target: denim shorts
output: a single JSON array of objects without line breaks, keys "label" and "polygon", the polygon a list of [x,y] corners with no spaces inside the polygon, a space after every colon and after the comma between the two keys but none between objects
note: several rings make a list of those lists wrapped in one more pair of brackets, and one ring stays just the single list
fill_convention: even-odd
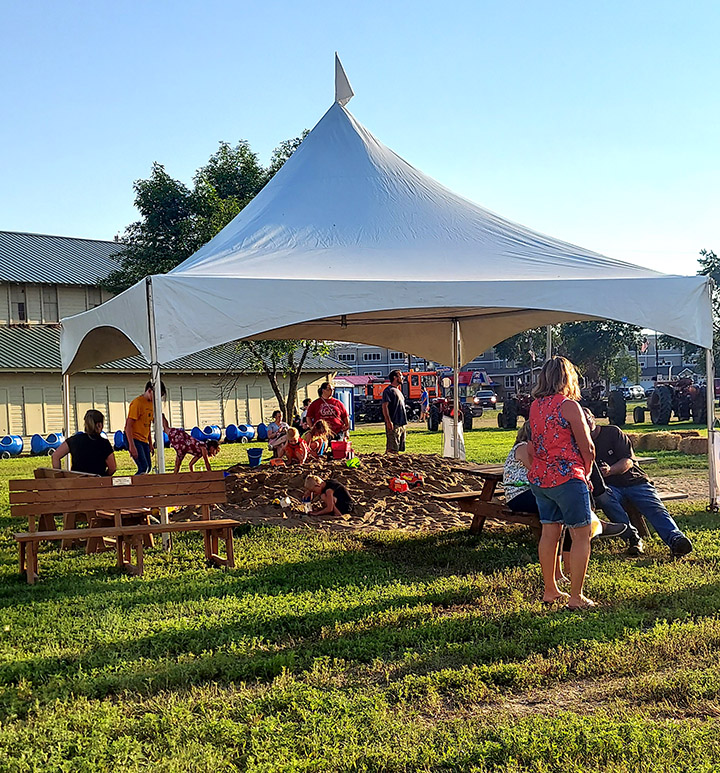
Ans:
[{"label": "denim shorts", "polygon": [[542,488],[530,483],[530,488],[535,496],[537,502],[540,520],[541,524],[563,523],[570,528],[578,528],[589,525],[591,521],[591,509],[590,496],[587,484],[577,477],[557,486]]}]

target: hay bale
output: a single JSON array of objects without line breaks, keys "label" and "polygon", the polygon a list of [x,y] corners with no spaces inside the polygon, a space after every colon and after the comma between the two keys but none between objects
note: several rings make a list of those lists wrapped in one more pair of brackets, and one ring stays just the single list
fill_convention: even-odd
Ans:
[{"label": "hay bale", "polygon": [[708,439],[703,437],[687,437],[681,439],[678,448],[681,453],[697,455],[708,453]]},{"label": "hay bale", "polygon": [[653,451],[664,450],[676,450],[680,441],[680,437],[670,432],[646,433],[643,450]]},{"label": "hay bale", "polygon": [[651,435],[648,433],[633,433],[636,437],[636,441],[632,443],[634,450],[639,451],[646,450],[647,438]]},{"label": "hay bale", "polygon": [[699,431],[695,430],[673,430],[673,434],[678,434],[681,438],[696,437],[700,437]]},{"label": "hay bale", "polygon": [[638,450],[638,445],[640,438],[644,436],[640,433],[625,433],[630,441],[633,448]]}]

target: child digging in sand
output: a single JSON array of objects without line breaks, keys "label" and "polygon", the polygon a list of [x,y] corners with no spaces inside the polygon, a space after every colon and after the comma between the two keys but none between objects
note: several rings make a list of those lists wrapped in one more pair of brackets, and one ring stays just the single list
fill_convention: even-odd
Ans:
[{"label": "child digging in sand", "polygon": [[287,443],[279,450],[279,458],[286,457],[289,463],[297,462],[302,464],[306,461],[308,454],[308,447],[304,440],[300,438],[299,431],[294,427],[289,427],[286,432]]},{"label": "child digging in sand", "polygon": [[318,476],[310,475],[305,479],[304,489],[315,497],[319,497],[325,506],[318,510],[312,511],[312,515],[322,515],[326,514],[341,515],[353,512],[353,502],[345,486],[335,479],[324,481]]}]

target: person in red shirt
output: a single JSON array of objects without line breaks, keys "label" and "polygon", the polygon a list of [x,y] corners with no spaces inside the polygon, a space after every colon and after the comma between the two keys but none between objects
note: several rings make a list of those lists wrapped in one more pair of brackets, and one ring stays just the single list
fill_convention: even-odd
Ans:
[{"label": "person in red shirt", "polygon": [[345,439],[347,431],[350,425],[348,413],[343,403],[332,396],[333,388],[329,382],[324,382],[318,389],[319,398],[310,404],[307,411],[307,422],[311,427],[317,420],[321,419],[325,421],[330,429],[331,439],[340,440]]}]

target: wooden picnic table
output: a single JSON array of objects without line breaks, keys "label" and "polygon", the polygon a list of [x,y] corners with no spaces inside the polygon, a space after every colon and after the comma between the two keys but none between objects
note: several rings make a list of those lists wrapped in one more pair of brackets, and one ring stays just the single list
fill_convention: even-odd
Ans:
[{"label": "wooden picnic table", "polygon": [[[502,482],[504,469],[503,464],[483,464],[467,463],[452,466],[451,470],[479,475],[484,481],[482,491],[469,491],[435,495],[435,497],[446,500],[457,501],[462,511],[474,513],[470,530],[471,534],[480,534],[486,519],[491,518],[511,523],[523,523],[529,526],[537,537],[536,528],[540,529],[538,515],[512,512],[506,505],[495,498],[498,484]],[[647,524],[643,516],[631,502],[623,504],[630,521],[642,538],[650,536]],[[664,502],[689,498],[687,494],[682,492],[664,493],[658,492],[660,500]],[[656,457],[639,457],[634,460],[641,464],[657,461]]]}]

